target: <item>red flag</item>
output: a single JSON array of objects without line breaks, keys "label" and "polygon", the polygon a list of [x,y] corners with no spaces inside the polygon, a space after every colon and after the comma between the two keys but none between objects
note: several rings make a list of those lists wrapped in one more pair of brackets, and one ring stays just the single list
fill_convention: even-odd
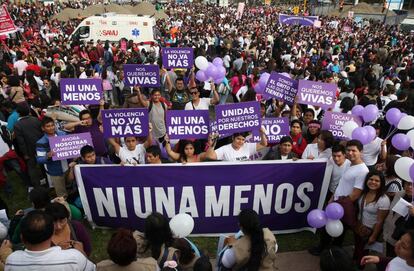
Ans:
[{"label": "red flag", "polygon": [[18,30],[13,21],[5,5],[2,5],[0,9],[0,35],[5,34],[7,34],[15,32]]}]

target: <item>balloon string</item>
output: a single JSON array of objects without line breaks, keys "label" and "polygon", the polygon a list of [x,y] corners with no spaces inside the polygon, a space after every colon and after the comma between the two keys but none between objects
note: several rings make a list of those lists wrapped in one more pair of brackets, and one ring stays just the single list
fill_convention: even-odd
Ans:
[{"label": "balloon string", "polygon": [[392,125],[391,124],[387,133],[386,137],[387,139],[391,131],[394,126]]},{"label": "balloon string", "polygon": [[394,134],[398,129],[399,128],[394,128],[393,131],[383,140],[386,140]]}]

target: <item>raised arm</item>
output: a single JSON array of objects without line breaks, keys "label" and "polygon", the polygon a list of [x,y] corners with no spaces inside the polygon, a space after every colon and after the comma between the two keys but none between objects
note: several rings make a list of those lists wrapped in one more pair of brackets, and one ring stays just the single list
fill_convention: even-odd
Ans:
[{"label": "raised arm", "polygon": [[153,141],[152,134],[152,125],[153,124],[149,123],[149,131],[146,141],[145,140],[144,145],[145,149],[151,146],[152,144],[152,139]]},{"label": "raised arm", "polygon": [[139,86],[135,86],[134,85],[133,90],[137,92],[137,97],[140,102],[143,106],[147,108],[149,107],[149,103],[148,100],[147,100],[143,98],[141,93],[140,90]]},{"label": "raised arm", "polygon": [[99,123],[102,123],[102,110],[104,110],[105,101],[102,99],[101,98],[99,105],[99,112],[97,118],[97,119]]},{"label": "raised arm", "polygon": [[208,159],[213,160],[217,160],[217,155],[214,149],[217,141],[218,135],[212,135],[214,134],[210,135],[209,136],[208,143],[208,147],[206,152],[201,155],[200,156],[200,160],[203,161]]},{"label": "raised arm", "polygon": [[256,150],[258,151],[262,149],[266,148],[268,143],[267,138],[264,127],[261,127],[260,132],[261,140],[260,142],[256,144]]},{"label": "raised arm", "polygon": [[168,135],[166,133],[165,138],[166,143],[165,147],[166,151],[170,158],[174,160],[175,161],[179,161],[180,157],[180,154],[173,151],[170,144],[170,140]]},{"label": "raised arm", "polygon": [[211,105],[214,105],[218,103],[220,98],[215,86],[214,82],[212,82],[211,85],[211,89],[213,93],[213,97],[210,102]]}]

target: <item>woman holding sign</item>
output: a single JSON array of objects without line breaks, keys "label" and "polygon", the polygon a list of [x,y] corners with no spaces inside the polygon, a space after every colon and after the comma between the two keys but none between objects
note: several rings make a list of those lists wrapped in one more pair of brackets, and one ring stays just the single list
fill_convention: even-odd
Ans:
[{"label": "woman holding sign", "polygon": [[199,162],[203,161],[206,157],[206,152],[205,152],[198,154],[195,153],[196,149],[194,142],[186,140],[182,141],[180,141],[179,148],[179,153],[173,151],[170,144],[170,140],[168,135],[166,133],[165,137],[165,141],[166,143],[165,148],[167,152],[167,153],[172,160],[177,161],[184,163],[190,163]]},{"label": "woman holding sign", "polygon": [[265,129],[262,127],[260,130],[261,141],[258,143],[246,143],[245,141],[248,133],[237,133],[233,134],[232,139],[232,143],[221,147],[215,151],[214,148],[218,137],[210,135],[209,139],[208,146],[204,160],[209,159],[213,160],[232,161],[247,161],[257,152],[267,147],[267,138],[265,133]]}]

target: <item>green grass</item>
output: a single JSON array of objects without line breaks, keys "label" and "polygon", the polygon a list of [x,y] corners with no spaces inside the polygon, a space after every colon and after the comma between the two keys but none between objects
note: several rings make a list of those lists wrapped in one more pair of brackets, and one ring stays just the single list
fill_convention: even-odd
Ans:
[{"label": "green grass", "polygon": [[[280,252],[296,251],[305,250],[317,244],[319,239],[317,235],[312,234],[314,233],[304,231],[299,233],[278,235],[276,236],[278,243]],[[7,203],[11,214],[14,214],[17,210],[26,208],[30,206],[27,194],[27,189],[23,186],[21,181],[20,181],[14,173],[10,174],[9,179],[13,188],[11,196],[5,193],[4,189],[1,188],[0,195]],[[92,241],[92,249],[91,260],[98,262],[104,259],[108,258],[106,251],[107,244],[114,230],[108,229],[92,229],[86,220],[84,224],[90,234]],[[211,257],[215,257],[216,254],[218,238],[214,237],[192,237],[191,239],[199,248],[201,250]],[[348,231],[345,240],[345,245],[349,245],[352,244],[352,234]]]}]

